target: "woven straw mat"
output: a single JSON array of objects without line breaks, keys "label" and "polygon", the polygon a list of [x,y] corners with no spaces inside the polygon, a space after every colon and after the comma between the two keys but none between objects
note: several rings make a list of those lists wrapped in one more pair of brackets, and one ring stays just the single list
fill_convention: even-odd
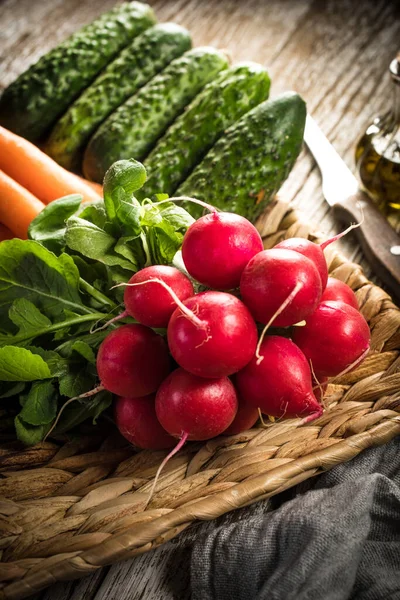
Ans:
[{"label": "woven straw mat", "polygon": [[[299,419],[277,422],[266,427],[259,425],[244,433],[230,437],[219,437],[203,443],[189,443],[169,462],[159,480],[150,504],[144,508],[155,473],[166,452],[136,451],[114,433],[106,437],[97,427],[80,436],[54,443],[45,442],[28,449],[0,449],[0,553],[0,598],[14,600],[24,598],[57,581],[83,577],[104,566],[148,551],[172,538],[196,520],[210,520],[232,510],[271,496],[354,457],[367,447],[384,444],[400,432],[400,311],[383,290],[369,282],[358,265],[351,263],[329,247],[326,252],[331,274],[347,283],[355,290],[361,310],[370,325],[372,336],[372,350],[362,365],[356,370],[330,383],[324,402],[326,409],[322,417],[308,425],[299,426]],[[269,206],[259,225],[267,248],[288,237],[308,237],[315,241],[318,237],[293,209],[277,200]]]}]

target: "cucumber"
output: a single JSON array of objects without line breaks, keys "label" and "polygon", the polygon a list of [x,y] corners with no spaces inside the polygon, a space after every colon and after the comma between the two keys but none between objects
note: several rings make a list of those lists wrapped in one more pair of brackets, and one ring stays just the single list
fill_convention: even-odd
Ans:
[{"label": "cucumber", "polygon": [[[293,166],[302,146],[306,114],[306,106],[304,100],[295,92],[288,92],[274,99],[262,103],[247,113],[222,136],[186,180],[179,187],[174,195],[184,195],[200,199],[224,210],[239,213],[254,222],[287,177]],[[202,208],[192,203],[182,205],[196,218],[202,214]]]},{"label": "cucumber", "polygon": [[268,97],[270,85],[270,79],[264,67],[256,63],[247,62],[236,65],[221,73],[217,79],[207,85],[170,127],[144,162],[148,178],[143,188],[139,190],[141,199],[160,193],[172,194],[228,127],[249,110],[257,105]]},{"label": "cucumber", "polygon": [[74,34],[61,44],[42,57],[26,71],[19,76],[4,92],[0,100],[0,124],[14,132],[32,141],[40,139],[109,61],[137,35],[156,22],[153,11],[149,5],[138,2],[130,2],[121,5],[102,15],[90,24]]},{"label": "cucumber", "polygon": [[132,158],[142,161],[146,156],[167,128],[204,86],[212,80],[222,70],[228,67],[228,61],[225,54],[211,47],[201,47],[189,51],[173,61],[160,73],[117,109],[100,127],[91,139],[86,149],[83,164],[83,171],[86,177],[95,181],[101,182],[107,169],[117,160]]},{"label": "cucumber", "polygon": [[101,123],[108,116],[121,104],[173,60],[192,47],[189,31],[172,23],[164,23],[150,28],[140,35],[118,55],[82,94],[56,124],[51,133],[45,147],[46,152],[66,169],[77,169],[81,162],[81,151],[91,135]]}]

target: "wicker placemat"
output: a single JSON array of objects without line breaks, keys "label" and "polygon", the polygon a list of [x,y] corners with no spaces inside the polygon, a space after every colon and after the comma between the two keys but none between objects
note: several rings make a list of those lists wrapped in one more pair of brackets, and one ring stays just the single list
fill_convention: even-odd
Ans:
[{"label": "wicker placemat", "polygon": [[[57,581],[82,577],[105,565],[149,551],[172,538],[196,520],[210,520],[232,510],[271,496],[354,457],[367,447],[383,444],[400,433],[400,311],[385,292],[368,281],[360,268],[329,247],[326,252],[331,274],[349,284],[356,292],[361,310],[370,325],[372,336],[372,351],[360,368],[330,383],[325,401],[326,410],[320,419],[299,428],[299,420],[277,422],[266,427],[258,426],[240,435],[216,438],[208,442],[188,444],[167,464],[149,506],[143,510],[153,478],[165,452],[134,451],[115,432],[105,438],[100,428],[62,444],[46,442],[25,450],[0,449],[0,550],[2,554],[0,565],[0,598],[22,599]],[[309,225],[284,203],[276,201],[260,221],[260,230],[265,238],[265,246],[270,247],[282,239],[297,236],[317,239]]]}]

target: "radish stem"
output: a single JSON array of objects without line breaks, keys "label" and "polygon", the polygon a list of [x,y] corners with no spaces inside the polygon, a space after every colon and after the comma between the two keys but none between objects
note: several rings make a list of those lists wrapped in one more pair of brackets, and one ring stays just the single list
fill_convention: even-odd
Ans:
[{"label": "radish stem", "polygon": [[160,202],[151,203],[156,206],[170,202],[189,202],[197,204],[201,206],[206,209],[212,213],[217,214],[219,209],[207,203],[197,199],[186,196],[181,196],[177,197],[174,197],[159,201]]},{"label": "radish stem", "polygon": [[90,295],[96,300],[100,303],[106,305],[110,306],[112,308],[116,308],[116,304],[110,299],[103,294],[93,286],[87,282],[87,281],[80,277],[79,280],[79,284],[81,289]]}]

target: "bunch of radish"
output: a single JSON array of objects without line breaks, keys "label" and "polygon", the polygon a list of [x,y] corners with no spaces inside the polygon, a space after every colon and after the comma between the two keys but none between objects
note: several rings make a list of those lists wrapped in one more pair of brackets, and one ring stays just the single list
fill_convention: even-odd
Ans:
[{"label": "bunch of radish", "polygon": [[[206,440],[221,434],[236,434],[253,426],[261,413],[277,418],[302,418],[304,423],[319,417],[323,411],[321,401],[328,379],[353,369],[364,359],[369,350],[370,329],[359,311],[354,293],[346,284],[329,277],[323,249],[343,233],[320,245],[304,239],[288,239],[265,251],[261,238],[255,227],[242,216],[213,210],[190,226],[183,239],[182,257],[187,273],[170,266],[149,266],[136,273],[125,286],[123,316],[128,315],[138,322],[114,328],[100,346],[97,358],[97,369],[101,384],[95,390],[106,389],[116,395],[115,417],[120,433],[139,448],[157,449],[175,446],[171,456],[188,440]],[[195,294],[196,283],[213,289]],[[276,327],[287,328],[283,335],[277,335]]]}]

